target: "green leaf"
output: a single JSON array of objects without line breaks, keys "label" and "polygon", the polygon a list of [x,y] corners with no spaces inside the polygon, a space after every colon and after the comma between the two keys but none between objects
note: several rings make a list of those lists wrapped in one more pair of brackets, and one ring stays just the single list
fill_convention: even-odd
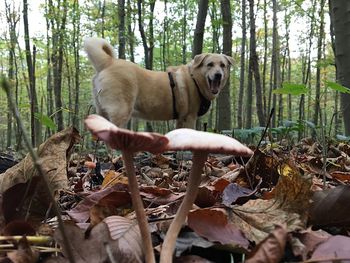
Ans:
[{"label": "green leaf", "polygon": [[57,128],[56,124],[54,122],[50,117],[44,114],[40,113],[36,113],[34,114],[36,119],[38,119],[41,123],[43,125],[53,130],[56,130]]},{"label": "green leaf", "polygon": [[339,84],[334,82],[326,81],[326,86],[334,90],[338,91],[342,93],[346,93],[350,94],[350,89],[343,86]]},{"label": "green leaf", "polygon": [[282,88],[277,89],[273,90],[273,93],[276,94],[284,94],[299,95],[308,93],[309,89],[303,84],[296,84],[284,83]]}]

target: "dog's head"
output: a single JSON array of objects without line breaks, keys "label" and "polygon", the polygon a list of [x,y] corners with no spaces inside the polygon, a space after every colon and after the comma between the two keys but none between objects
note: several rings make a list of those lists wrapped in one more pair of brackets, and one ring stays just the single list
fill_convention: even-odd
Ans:
[{"label": "dog's head", "polygon": [[192,75],[198,83],[202,93],[206,98],[211,100],[217,97],[222,88],[224,87],[228,79],[230,67],[233,63],[232,57],[226,55],[220,54],[199,54],[201,55],[196,55],[190,65],[190,70]]}]

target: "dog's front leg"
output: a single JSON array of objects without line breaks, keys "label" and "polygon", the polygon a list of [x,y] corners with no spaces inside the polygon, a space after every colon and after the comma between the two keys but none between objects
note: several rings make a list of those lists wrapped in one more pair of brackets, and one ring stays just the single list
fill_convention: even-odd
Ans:
[{"label": "dog's front leg", "polygon": [[186,128],[195,129],[196,122],[197,116],[187,115],[186,117],[177,119],[176,126],[177,130],[179,128]]}]

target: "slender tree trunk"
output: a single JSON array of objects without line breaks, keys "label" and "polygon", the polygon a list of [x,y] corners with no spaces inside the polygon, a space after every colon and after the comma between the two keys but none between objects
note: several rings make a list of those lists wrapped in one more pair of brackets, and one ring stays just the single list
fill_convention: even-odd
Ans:
[{"label": "slender tree trunk", "polygon": [[187,0],[182,0],[183,6],[183,13],[182,30],[182,64],[186,64],[187,62],[187,58],[186,54],[187,50],[187,46],[186,42],[187,38]]},{"label": "slender tree trunk", "polygon": [[195,29],[193,42],[192,53],[192,57],[193,59],[195,55],[200,54],[202,53],[203,47],[203,41],[204,33],[205,21],[207,16],[208,8],[208,0],[199,0],[198,11],[196,27]]},{"label": "slender tree trunk", "polygon": [[33,64],[32,56],[30,46],[29,26],[28,17],[28,5],[27,0],[23,0],[23,13],[24,27],[25,41],[26,57],[28,73],[29,85],[30,94],[31,114],[30,121],[31,119],[31,137],[32,145],[36,147],[36,140],[35,136],[36,124],[37,122],[35,118],[35,114],[38,110],[37,109],[37,99],[35,85],[35,78]]},{"label": "slender tree trunk", "polygon": [[[263,99],[262,94],[261,81],[259,69],[258,56],[256,50],[256,32],[255,23],[254,4],[254,0],[249,0],[250,20],[250,49],[249,68],[250,74],[253,74],[255,82],[256,96],[256,108],[258,117],[259,125],[264,127],[266,121],[263,106]],[[247,96],[252,96],[247,98],[247,105],[249,109],[247,110],[247,114],[251,115],[252,111],[252,104],[253,100],[252,98],[253,90],[253,86],[252,79],[250,81],[249,77],[251,78],[253,77],[248,75],[248,87]],[[246,117],[251,119],[246,122],[246,126],[251,128],[252,123],[251,116]]]},{"label": "slender tree trunk", "polygon": [[246,41],[247,37],[246,32],[247,28],[246,27],[246,0],[242,0],[241,2],[242,14],[242,39],[241,43],[240,62],[240,82],[238,99],[238,103],[237,118],[238,128],[243,128],[243,108],[244,110],[243,103],[244,94],[245,76],[245,70],[246,48]]},{"label": "slender tree trunk", "polygon": [[321,0],[320,5],[320,23],[318,39],[317,48],[317,59],[316,80],[315,101],[314,115],[313,118],[313,122],[317,127],[319,118],[320,112],[320,107],[321,87],[321,68],[320,64],[322,59],[322,50],[324,38],[324,10],[325,0]]},{"label": "slender tree trunk", "polygon": [[[10,5],[5,0],[5,12],[7,21],[9,28],[9,62],[8,77],[11,82],[15,83],[17,91],[18,81],[16,81],[17,75],[17,68],[16,63],[15,48],[17,41],[16,30],[20,17],[16,14],[14,5],[12,5],[12,11]],[[10,107],[10,103],[8,101],[7,122],[7,134],[6,147],[12,147],[12,132],[15,127],[12,122],[13,120],[12,111]],[[16,103],[17,105],[17,94],[13,94],[16,95]],[[15,138],[18,138],[17,133]]]},{"label": "slender tree trunk", "polygon": [[79,129],[80,125],[79,119],[80,109],[80,103],[79,99],[80,95],[80,57],[79,52],[81,48],[80,45],[81,41],[80,40],[80,9],[79,2],[78,0],[74,0],[74,11],[73,34],[74,32],[73,39],[73,45],[74,61],[75,73],[74,77],[75,83],[75,94],[74,105],[73,126]]},{"label": "slender tree trunk", "polygon": [[125,33],[125,0],[118,0],[118,12],[119,22],[118,26],[119,40],[118,53],[118,57],[121,59],[125,59],[125,51],[126,43],[125,38],[126,40]]},{"label": "slender tree trunk", "polygon": [[[217,101],[219,118],[218,123],[218,131],[226,130],[230,130],[232,126],[231,119],[231,111],[230,88],[230,77],[225,86],[222,91],[221,91]],[[223,24],[223,52],[225,55],[232,56],[232,24],[231,9],[230,0],[221,0],[221,9]]]},{"label": "slender tree trunk", "polygon": [[[145,57],[145,65],[146,69],[152,70],[153,68],[153,53],[154,45],[153,24],[153,18],[154,14],[155,0],[150,2],[150,9],[149,30],[149,44],[148,46],[146,33],[143,25],[144,21],[142,17],[143,6],[142,5],[143,1],[142,0],[138,0],[137,2],[138,10],[138,21],[139,29],[141,36],[144,49]],[[150,132],[154,131],[153,130],[152,124],[148,121],[146,123],[146,130]]]},{"label": "slender tree trunk", "polygon": [[[350,2],[346,0],[331,0],[332,23],[334,27],[335,42],[335,46],[336,54],[335,52],[336,62],[337,76],[339,77],[338,81],[345,87],[350,88],[350,48],[349,50],[350,42],[350,30],[349,26],[350,20],[349,12],[350,8]],[[345,93],[341,93],[341,103],[343,115],[344,123],[345,133],[348,137],[350,134],[350,94]]]}]

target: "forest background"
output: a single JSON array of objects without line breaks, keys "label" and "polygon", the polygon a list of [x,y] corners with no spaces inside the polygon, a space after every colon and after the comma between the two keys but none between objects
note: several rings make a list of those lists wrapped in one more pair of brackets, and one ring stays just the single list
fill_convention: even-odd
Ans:
[{"label": "forest background", "polygon": [[[342,85],[346,86],[337,73],[335,51],[336,45],[332,23],[337,5],[347,1],[303,0],[290,1],[264,0],[243,0],[239,1],[219,0],[184,0],[178,1],[142,0],[94,1],[63,0],[21,1],[5,0],[0,5],[1,32],[0,39],[0,62],[1,74],[7,76],[12,85],[12,96],[30,133],[33,145],[37,145],[56,131],[72,125],[83,131],[83,120],[91,110],[91,79],[94,73],[82,48],[84,37],[95,36],[105,38],[115,47],[117,56],[137,63],[148,69],[163,70],[172,65],[186,64],[197,54],[207,52],[228,54],[236,60],[231,71],[230,82],[205,116],[198,123],[198,128],[218,131],[232,133],[232,128],[239,140],[259,134],[268,121],[269,113],[273,107],[275,111],[271,123],[272,131],[278,135],[293,132],[296,140],[311,134],[316,137],[320,130],[332,136],[350,135],[348,105],[350,101],[348,91]],[[22,134],[11,112],[5,92],[0,91],[0,110],[4,113],[0,117],[0,149],[11,147],[15,150],[22,149]],[[163,133],[175,127],[173,122],[146,122],[134,119],[129,126],[135,130],[151,129]]]}]

